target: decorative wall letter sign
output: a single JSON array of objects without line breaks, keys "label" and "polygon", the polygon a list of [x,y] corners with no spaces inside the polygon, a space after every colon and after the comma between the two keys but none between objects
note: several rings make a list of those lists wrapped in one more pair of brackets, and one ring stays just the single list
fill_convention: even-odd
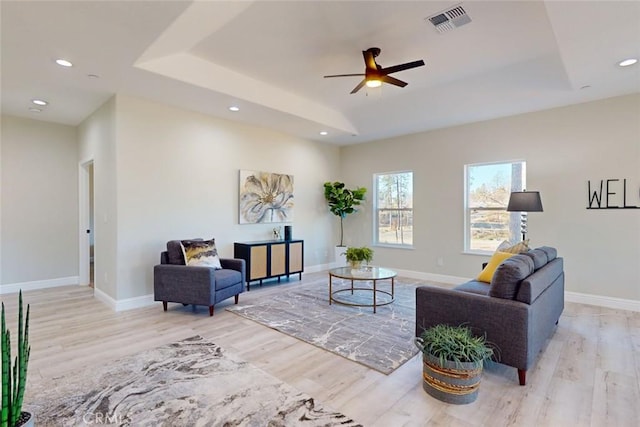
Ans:
[{"label": "decorative wall letter sign", "polygon": [[588,202],[587,209],[640,209],[640,187],[635,193],[630,189],[626,179],[615,179],[600,180],[599,184],[588,181]]}]

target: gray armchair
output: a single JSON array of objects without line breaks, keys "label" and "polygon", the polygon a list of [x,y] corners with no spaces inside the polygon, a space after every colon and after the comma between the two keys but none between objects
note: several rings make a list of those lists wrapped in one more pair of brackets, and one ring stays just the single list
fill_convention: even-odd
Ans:
[{"label": "gray armchair", "polygon": [[243,292],[246,279],[246,268],[244,259],[238,259],[220,258],[222,269],[215,269],[211,267],[195,266],[186,266],[179,240],[174,240],[167,243],[167,251],[162,251],[159,265],[154,266],[154,300],[163,302],[164,311],[167,311],[168,302],[208,306],[210,316],[214,315],[214,305],[234,295],[236,305],[238,302],[239,294]]}]

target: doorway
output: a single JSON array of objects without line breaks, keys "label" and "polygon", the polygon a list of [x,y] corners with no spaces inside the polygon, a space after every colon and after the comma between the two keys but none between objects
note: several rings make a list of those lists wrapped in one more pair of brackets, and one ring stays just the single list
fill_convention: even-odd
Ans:
[{"label": "doorway", "polygon": [[79,173],[79,188],[80,192],[79,197],[80,210],[79,251],[79,284],[95,288],[95,231],[94,184],[94,164],[93,159],[80,164]]}]

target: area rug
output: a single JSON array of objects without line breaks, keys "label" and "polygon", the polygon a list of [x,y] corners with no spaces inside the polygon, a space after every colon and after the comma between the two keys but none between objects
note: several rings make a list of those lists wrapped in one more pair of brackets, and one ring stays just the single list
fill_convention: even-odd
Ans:
[{"label": "area rug", "polygon": [[90,368],[34,385],[29,393],[29,402],[37,403],[24,408],[36,414],[35,425],[40,426],[70,426],[100,424],[127,426],[334,426],[357,426],[361,425],[342,414],[324,407],[311,397],[298,391],[256,367],[225,351],[215,344],[198,336],[134,355],[97,368]]},{"label": "area rug", "polygon": [[[281,292],[254,303],[243,304],[227,308],[229,311],[364,365],[385,374],[389,374],[415,355],[418,351],[413,342],[415,331],[415,288],[425,283],[403,278],[395,278],[395,301],[389,305],[378,307],[375,315],[370,307],[357,307],[335,304],[329,305],[328,294],[328,278],[324,277],[311,283],[285,289]],[[340,293],[339,298],[348,302],[371,302],[373,294],[369,291],[355,291],[353,296],[348,292]],[[334,288],[347,288],[351,282],[333,279]],[[390,290],[390,281],[378,281],[378,289]],[[367,282],[357,282],[357,287],[363,287]]]}]

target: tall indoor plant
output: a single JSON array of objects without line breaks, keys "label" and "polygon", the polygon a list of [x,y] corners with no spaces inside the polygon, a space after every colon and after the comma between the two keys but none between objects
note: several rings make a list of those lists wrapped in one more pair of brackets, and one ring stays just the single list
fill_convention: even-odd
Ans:
[{"label": "tall indoor plant", "polygon": [[6,328],[4,302],[2,303],[1,322],[1,359],[2,379],[1,408],[0,427],[33,426],[33,416],[26,412],[22,412],[22,407],[27,378],[27,370],[30,352],[29,337],[29,318],[30,306],[27,304],[26,318],[23,323],[23,310],[22,293],[20,290],[19,297],[17,353],[12,367],[11,365],[11,348],[10,331]]},{"label": "tall indoor plant", "polygon": [[360,205],[364,199],[367,189],[363,187],[358,187],[352,190],[346,188],[344,183],[335,181],[337,182],[324,182],[324,194],[329,206],[329,210],[335,215],[340,217],[340,247],[344,247],[343,240],[343,221],[346,216],[357,211],[356,206]]},{"label": "tall indoor plant", "polygon": [[439,324],[426,329],[415,341],[417,347],[423,352],[423,389],[432,396],[447,403],[464,404],[473,402],[477,398],[484,361],[494,356],[494,349],[489,346],[484,336],[474,336],[468,326],[452,326],[444,324]]}]

